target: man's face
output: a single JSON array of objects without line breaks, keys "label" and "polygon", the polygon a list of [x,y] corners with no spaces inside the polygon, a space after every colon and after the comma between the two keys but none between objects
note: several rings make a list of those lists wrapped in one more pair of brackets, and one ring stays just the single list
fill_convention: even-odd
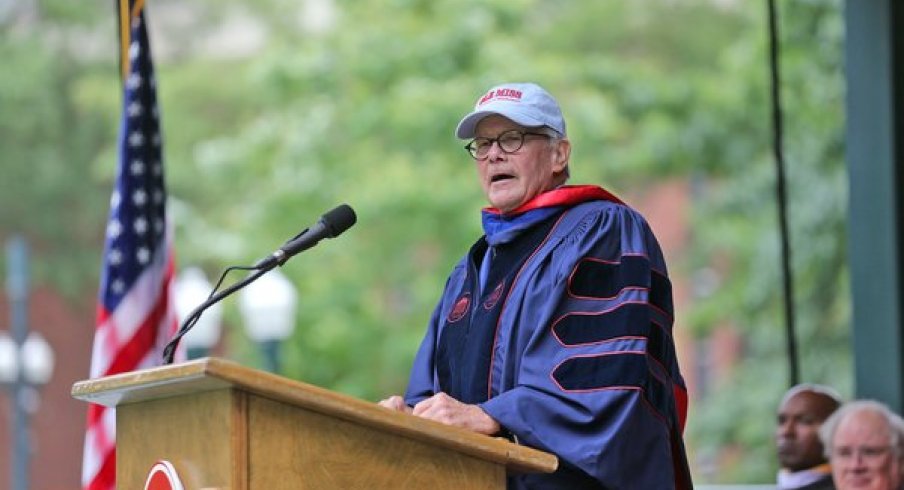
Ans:
[{"label": "man's face", "polygon": [[831,451],[833,479],[838,490],[897,490],[901,483],[901,460],[890,445],[891,440],[887,424],[881,415],[872,411],[862,410],[847,415],[840,423],[833,437]]},{"label": "man's face", "polygon": [[825,462],[823,447],[818,436],[819,427],[835,408],[835,403],[831,398],[815,392],[803,391],[792,396],[778,409],[775,437],[779,462],[782,467],[791,471],[798,471],[816,466]]},{"label": "man's face", "polygon": [[[500,148],[498,143],[493,143],[485,159],[475,160],[482,187],[489,203],[504,213],[510,212],[539,194],[558,186],[557,177],[564,170],[567,160],[569,147],[567,141],[563,140],[551,145],[548,138],[527,135],[520,149],[512,153],[506,153]],[[481,120],[476,128],[476,137],[495,138],[506,131],[513,130],[536,132],[536,130],[522,127],[502,116],[492,115]]]}]

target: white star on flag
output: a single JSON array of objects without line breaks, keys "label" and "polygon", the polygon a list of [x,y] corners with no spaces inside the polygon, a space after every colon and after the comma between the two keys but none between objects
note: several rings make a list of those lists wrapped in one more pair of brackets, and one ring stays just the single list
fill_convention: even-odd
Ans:
[{"label": "white star on flag", "polygon": [[128,88],[134,90],[140,87],[142,79],[137,73],[134,73],[128,77],[127,84]]},{"label": "white star on flag", "polygon": [[147,194],[143,189],[139,189],[134,192],[132,197],[133,203],[137,206],[143,206],[147,201]]},{"label": "white star on flag", "polygon": [[129,135],[128,140],[129,146],[135,148],[139,147],[143,145],[145,139],[143,134],[138,131],[134,131]]},{"label": "white star on flag", "polygon": [[113,239],[118,238],[122,231],[122,227],[119,221],[114,219],[115,220],[110,220],[107,226],[107,237]]},{"label": "white star on flag", "polygon": [[137,250],[136,254],[136,258],[139,264],[145,265],[149,261],[150,257],[150,253],[148,249],[144,247],[142,247]]},{"label": "white star on flag", "polygon": [[140,235],[144,235],[148,230],[148,225],[147,220],[143,217],[139,217],[134,221],[133,228],[136,234]]},{"label": "white star on flag", "polygon": [[139,102],[135,101],[135,102],[130,103],[127,110],[130,118],[135,118],[140,116],[143,112],[143,107]]}]

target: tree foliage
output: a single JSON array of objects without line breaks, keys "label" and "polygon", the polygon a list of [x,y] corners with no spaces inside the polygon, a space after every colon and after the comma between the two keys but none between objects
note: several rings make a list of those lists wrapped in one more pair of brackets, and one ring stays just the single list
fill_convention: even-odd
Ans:
[{"label": "tree foliage", "polygon": [[[700,403],[690,430],[704,460],[716,462],[712,477],[738,481],[763,481],[777,469],[771,440],[775,409],[789,378],[785,339],[775,184],[776,178],[769,134],[769,81],[764,72],[767,43],[734,42],[721,60],[722,72],[743,83],[725,84],[718,92],[727,104],[709,99],[702,103],[719,111],[706,139],[712,152],[705,161],[712,163],[699,194],[694,230],[697,235],[692,262],[715,278],[696,303],[691,324],[704,336],[713,329],[726,326],[742,333],[744,358],[735,371],[715,384],[711,396]],[[844,393],[851,393],[850,310],[845,223],[847,183],[843,159],[843,76],[840,53],[843,40],[839,1],[780,2],[781,84],[784,113],[788,208],[796,325],[801,381],[826,383]],[[755,21],[766,33],[764,15]]]},{"label": "tree foliage", "polygon": [[[102,210],[110,194],[91,180],[91,162],[107,144],[115,128],[111,115],[116,113],[116,99],[106,95],[117,86],[115,79],[110,77],[111,63],[86,63],[74,57],[69,42],[77,38],[89,14],[69,10],[62,4],[53,2],[29,13],[10,5],[0,18],[0,56],[4,61],[4,74],[0,78],[0,153],[4,162],[0,169],[0,194],[4,202],[0,209],[0,229],[4,233],[24,233],[34,238],[37,254],[43,258],[33,266],[39,281],[53,281],[65,291],[74,294],[83,290],[86,278],[95,275],[99,226],[105,219]],[[73,31],[63,30],[68,23]]]}]

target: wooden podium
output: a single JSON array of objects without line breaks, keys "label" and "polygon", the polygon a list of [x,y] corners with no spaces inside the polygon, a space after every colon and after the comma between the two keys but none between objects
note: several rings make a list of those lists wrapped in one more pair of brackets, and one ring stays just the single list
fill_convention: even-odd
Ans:
[{"label": "wooden podium", "polygon": [[142,489],[151,467],[159,460],[171,461],[186,489],[256,490],[261,489],[504,489],[506,472],[552,472],[558,466],[555,455],[390,410],[369,402],[216,358],[207,358],[183,363],[77,382],[71,392],[76,399],[116,408],[117,444],[117,488]]}]

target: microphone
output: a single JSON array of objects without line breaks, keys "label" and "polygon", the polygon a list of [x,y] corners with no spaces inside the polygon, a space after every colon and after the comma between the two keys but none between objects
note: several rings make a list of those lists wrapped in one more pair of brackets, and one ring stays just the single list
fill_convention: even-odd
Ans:
[{"label": "microphone", "polygon": [[[162,355],[164,364],[171,364],[174,359],[176,349],[181,339],[194,325],[206,309],[226,297],[251,283],[278,265],[280,266],[293,256],[312,247],[324,238],[333,238],[344,232],[356,223],[356,215],[352,208],[346,204],[341,204],[323,215],[315,225],[302,231],[270,255],[251,267],[230,267],[222,275],[216,286],[207,299],[190,313],[185,319],[177,332],[165,347]],[[216,291],[228,271],[235,269],[255,271],[243,279],[221,291]]]},{"label": "microphone", "polygon": [[325,238],[333,238],[343,233],[356,223],[357,218],[353,209],[346,204],[341,204],[323,215],[315,225],[302,231],[271,254],[254,265],[254,269],[264,269],[268,270],[278,265],[282,266],[289,258],[316,245],[319,241]]}]

